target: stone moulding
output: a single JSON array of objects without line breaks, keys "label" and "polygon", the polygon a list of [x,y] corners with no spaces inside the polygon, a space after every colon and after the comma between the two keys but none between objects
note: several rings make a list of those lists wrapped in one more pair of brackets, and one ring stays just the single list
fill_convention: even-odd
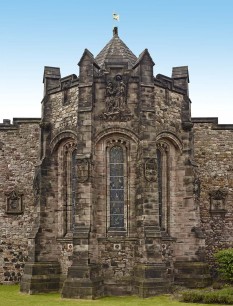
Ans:
[{"label": "stone moulding", "polygon": [[183,150],[183,145],[182,141],[178,138],[178,136],[173,133],[169,131],[163,131],[159,133],[156,138],[156,142],[159,142],[161,140],[168,140],[174,144],[176,148],[178,148],[180,151],[181,153]]},{"label": "stone moulding", "polygon": [[136,134],[132,131],[128,129],[117,127],[111,127],[113,128],[108,128],[102,131],[98,134],[96,135],[95,140],[95,144],[96,144],[102,139],[106,137],[107,138],[111,138],[114,133],[114,137],[121,137],[131,139],[134,143],[138,143],[139,140]]},{"label": "stone moulding", "polygon": [[58,144],[63,140],[70,138],[71,139],[76,140],[77,136],[77,134],[73,131],[70,129],[71,130],[67,130],[61,131],[53,137],[50,143],[51,152],[52,152],[56,149]]},{"label": "stone moulding", "polygon": [[130,121],[133,117],[129,110],[124,111],[118,110],[118,111],[110,113],[104,113],[100,115],[99,115],[98,119],[100,120],[107,121],[116,121],[123,122]]}]

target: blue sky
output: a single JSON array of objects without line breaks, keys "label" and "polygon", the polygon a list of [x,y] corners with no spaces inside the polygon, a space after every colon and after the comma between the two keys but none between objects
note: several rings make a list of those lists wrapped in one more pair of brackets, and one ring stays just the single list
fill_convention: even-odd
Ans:
[{"label": "blue sky", "polygon": [[77,63],[86,47],[96,56],[111,38],[113,25],[112,12],[120,14],[120,20],[117,24],[119,28],[119,36],[137,56],[147,47],[155,63],[154,75],[160,73],[171,77],[172,67],[188,65],[190,76],[190,97],[192,101],[192,117],[219,117],[219,123],[233,123],[233,98],[231,92],[233,81],[233,0],[147,0],[143,1],[135,0],[91,0],[87,1],[79,0],[0,0],[0,123],[3,118],[10,119],[14,117],[40,117],[40,110],[43,93],[42,79],[44,66],[51,66],[60,67],[63,77],[73,73],[78,75],[78,68]]}]

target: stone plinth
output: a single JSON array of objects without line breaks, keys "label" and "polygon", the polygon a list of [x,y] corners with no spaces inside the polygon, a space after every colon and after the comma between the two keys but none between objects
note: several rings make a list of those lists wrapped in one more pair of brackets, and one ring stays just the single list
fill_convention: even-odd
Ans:
[{"label": "stone plinth", "polygon": [[165,264],[161,263],[156,263],[154,264],[141,264],[135,267],[135,293],[139,296],[144,298],[147,297],[154,296],[163,293],[168,293],[171,286],[170,279],[166,279],[166,268]]},{"label": "stone plinth", "polygon": [[60,285],[60,264],[57,262],[35,262],[33,263],[27,262],[24,269],[24,274],[21,281],[20,287],[20,291],[25,293],[32,294],[51,292],[58,292]]},{"label": "stone plinth", "polygon": [[190,288],[202,288],[206,287],[211,284],[212,280],[209,273],[209,269],[208,264],[201,262],[176,262],[174,266],[175,266],[175,285],[179,285],[184,286]]},{"label": "stone plinth", "polygon": [[87,266],[81,265],[77,265],[69,268],[68,272],[68,276],[64,283],[62,290],[62,297],[66,298],[89,299],[94,299],[103,296],[103,281],[99,274],[99,267],[96,265],[91,265]]}]

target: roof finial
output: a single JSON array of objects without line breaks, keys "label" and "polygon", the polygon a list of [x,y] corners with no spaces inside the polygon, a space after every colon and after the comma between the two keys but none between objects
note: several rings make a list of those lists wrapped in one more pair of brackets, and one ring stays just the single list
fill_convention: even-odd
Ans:
[{"label": "roof finial", "polygon": [[114,27],[113,30],[113,36],[118,36],[118,27]]}]

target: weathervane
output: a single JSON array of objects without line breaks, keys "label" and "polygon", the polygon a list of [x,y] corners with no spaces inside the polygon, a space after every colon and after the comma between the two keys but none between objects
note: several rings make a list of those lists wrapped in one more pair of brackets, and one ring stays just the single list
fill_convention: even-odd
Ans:
[{"label": "weathervane", "polygon": [[120,19],[119,14],[115,13],[113,13],[113,14],[113,20],[119,21],[119,17]]},{"label": "weathervane", "polygon": [[118,29],[115,23],[115,21],[119,21],[120,16],[118,15],[120,14],[114,13],[112,14],[113,20],[113,34],[114,36],[118,36]]}]

